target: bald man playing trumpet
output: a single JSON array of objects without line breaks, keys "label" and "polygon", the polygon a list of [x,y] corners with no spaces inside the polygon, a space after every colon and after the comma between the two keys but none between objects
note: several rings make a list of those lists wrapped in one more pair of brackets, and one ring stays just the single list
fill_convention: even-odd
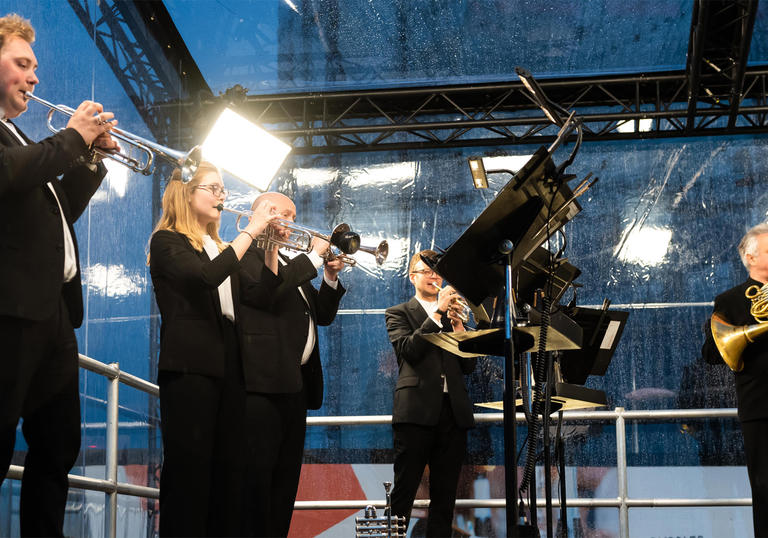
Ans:
[{"label": "bald man playing trumpet", "polygon": [[[242,270],[258,276],[265,264],[283,279],[275,293],[273,301],[259,310],[243,305],[241,319],[243,339],[242,348],[247,396],[248,469],[247,483],[246,512],[250,514],[245,526],[249,536],[287,536],[289,529],[298,486],[304,446],[307,410],[320,408],[323,397],[323,377],[319,351],[317,327],[329,325],[335,318],[340,301],[345,291],[337,276],[344,267],[343,260],[324,261],[323,256],[329,248],[329,242],[313,237],[311,252],[289,258],[281,253],[277,244],[262,249],[252,244],[242,261]],[[296,206],[289,198],[279,193],[270,192],[261,195],[254,201],[253,208],[265,200],[273,204],[280,218],[295,222]],[[286,239],[291,233],[283,227],[272,225],[275,239]],[[322,266],[323,279],[318,291],[311,283]]]}]

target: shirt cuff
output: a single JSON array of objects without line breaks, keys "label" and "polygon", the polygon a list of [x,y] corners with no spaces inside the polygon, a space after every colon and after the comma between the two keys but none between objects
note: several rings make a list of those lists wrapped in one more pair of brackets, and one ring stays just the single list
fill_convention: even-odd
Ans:
[{"label": "shirt cuff", "polygon": [[317,270],[323,265],[324,261],[322,257],[313,250],[306,254],[310,261]]},{"label": "shirt cuff", "polygon": [[339,283],[338,279],[332,281],[328,279],[326,274],[324,272],[323,277],[324,282],[334,290],[338,288],[338,283]]}]

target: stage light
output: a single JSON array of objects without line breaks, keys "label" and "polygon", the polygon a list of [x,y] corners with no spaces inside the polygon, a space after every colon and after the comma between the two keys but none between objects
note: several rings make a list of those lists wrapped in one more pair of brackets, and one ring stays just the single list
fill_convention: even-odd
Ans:
[{"label": "stage light", "polygon": [[233,175],[254,188],[262,192],[267,191],[274,176],[292,148],[263,129],[226,107],[219,116],[202,145],[203,158]]},{"label": "stage light", "polygon": [[515,72],[525,87],[532,96],[535,102],[551,122],[562,127],[565,123],[545,95],[543,91],[529,71],[521,67],[516,67]]},{"label": "stage light", "polygon": [[[616,130],[621,133],[632,133],[636,131],[636,120],[626,120],[616,125]],[[647,118],[639,119],[639,124],[637,128],[637,132],[647,132],[651,131],[653,124],[653,119]]]},{"label": "stage light", "polygon": [[530,159],[532,155],[514,155],[483,157],[470,157],[468,160],[475,188],[489,188],[487,174],[498,173],[505,173],[514,176]]},{"label": "stage light", "polygon": [[468,161],[473,179],[474,187],[478,189],[483,188],[488,188],[488,181],[482,157],[469,157]]}]

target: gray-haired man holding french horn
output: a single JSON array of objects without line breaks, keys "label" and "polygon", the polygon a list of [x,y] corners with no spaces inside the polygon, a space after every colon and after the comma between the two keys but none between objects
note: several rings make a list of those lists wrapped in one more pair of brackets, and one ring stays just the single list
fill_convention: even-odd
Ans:
[{"label": "gray-haired man holding french horn", "polygon": [[738,252],[749,275],[747,280],[717,296],[714,302],[714,310],[711,323],[707,325],[706,340],[702,349],[703,358],[709,363],[726,363],[734,371],[738,405],[738,417],[743,431],[747,467],[752,493],[754,534],[758,537],[768,536],[768,407],[765,397],[768,386],[768,338],[764,333],[768,328],[768,224],[762,223],[750,229],[743,237],[738,246]]}]

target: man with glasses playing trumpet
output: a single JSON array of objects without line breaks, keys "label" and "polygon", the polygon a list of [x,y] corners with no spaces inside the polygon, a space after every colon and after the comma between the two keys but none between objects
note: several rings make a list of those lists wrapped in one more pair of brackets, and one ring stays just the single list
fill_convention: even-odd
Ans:
[{"label": "man with glasses playing trumpet", "polygon": [[[278,251],[281,242],[289,242],[290,229],[270,224],[271,232],[262,238],[262,247],[251,246],[241,262],[244,271],[257,275],[265,265],[281,277],[283,281],[274,292],[271,302],[259,309],[242,306],[243,358],[247,396],[246,417],[248,444],[247,509],[249,516],[246,525],[247,534],[253,536],[287,536],[289,529],[298,487],[305,439],[307,410],[320,408],[323,397],[323,376],[319,353],[317,326],[328,326],[334,319],[345,290],[339,281],[338,274],[344,267],[343,259],[324,260],[330,244],[316,236],[312,238],[312,250],[289,259]],[[254,202],[253,208],[266,201],[272,204],[281,220],[295,221],[296,207],[288,197],[275,192],[261,194]],[[311,282],[324,266],[322,282],[318,291]]]},{"label": "man with glasses playing trumpet", "polygon": [[407,302],[388,308],[385,313],[387,330],[398,361],[399,375],[395,390],[393,407],[394,487],[392,494],[392,514],[406,517],[406,527],[425,466],[429,466],[430,505],[426,532],[427,536],[450,536],[459,474],[466,450],[467,430],[474,426],[473,414],[464,379],[475,367],[475,359],[464,359],[445,351],[422,338],[423,334],[445,331],[464,331],[463,313],[466,303],[451,286],[442,287],[442,278],[427,266],[422,258],[437,256],[431,249],[414,254],[409,265],[409,277],[416,294]]},{"label": "man with glasses playing trumpet", "polygon": [[106,173],[105,167],[90,156],[90,148],[98,147],[108,152],[118,148],[108,133],[117,122],[99,103],[84,100],[70,118],[66,128],[36,144],[11,122],[27,110],[26,92],[32,92],[39,81],[35,73],[38,64],[31,45],[36,35],[28,20],[14,14],[0,18],[0,230],[0,337],[3,347],[0,362],[0,485],[11,463],[18,420],[23,417],[23,433],[28,445],[21,492],[20,519],[21,535],[62,536],[69,474],[80,448],[80,422],[77,344],[74,329],[82,323],[83,305],[77,245],[73,224],[85,209]]},{"label": "man with glasses playing trumpet", "polygon": [[763,334],[768,328],[768,222],[752,227],[742,238],[738,246],[738,252],[749,276],[745,282],[718,295],[714,302],[713,322],[706,327],[706,340],[702,349],[703,358],[708,362],[717,364],[725,361],[735,372],[738,416],[743,434],[748,474],[751,486],[754,533],[758,537],[768,536],[768,409],[765,398],[768,387],[768,338]]}]

